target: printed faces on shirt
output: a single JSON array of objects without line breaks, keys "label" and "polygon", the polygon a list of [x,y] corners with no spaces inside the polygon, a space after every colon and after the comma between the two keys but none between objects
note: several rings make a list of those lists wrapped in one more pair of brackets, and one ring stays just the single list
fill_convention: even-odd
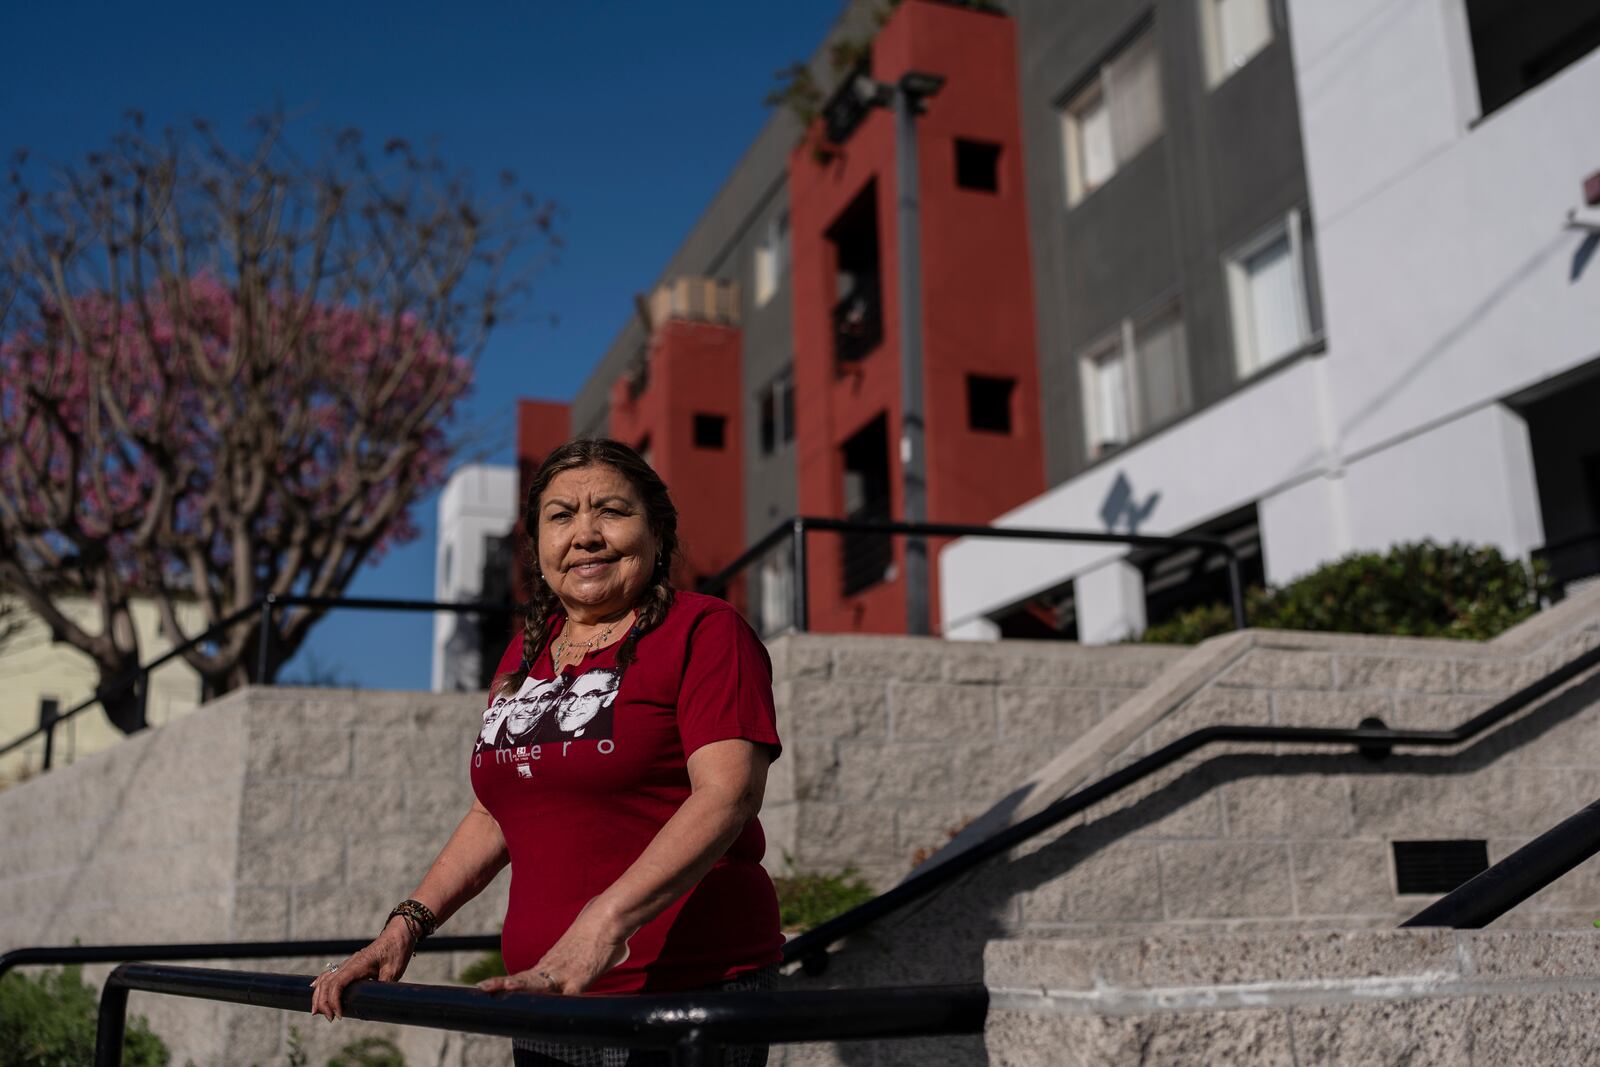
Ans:
[{"label": "printed faces on shirt", "polygon": [[528,678],[514,696],[496,698],[484,712],[483,726],[474,750],[513,748],[550,742],[585,740],[608,740],[612,738],[612,708],[620,685],[621,671],[604,667],[575,675],[560,675],[553,679]]}]

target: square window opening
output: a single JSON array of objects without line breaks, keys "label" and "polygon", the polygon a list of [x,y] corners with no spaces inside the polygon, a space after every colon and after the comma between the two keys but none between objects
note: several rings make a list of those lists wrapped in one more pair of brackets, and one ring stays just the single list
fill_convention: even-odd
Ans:
[{"label": "square window opening", "polygon": [[999,191],[999,164],[1001,145],[993,143],[963,139],[955,139],[955,165],[957,186],[964,189],[994,193]]},{"label": "square window opening", "polygon": [[975,375],[967,375],[968,428],[974,431],[1010,435],[1013,425],[1013,399],[1016,383],[1015,379]]},{"label": "square window opening", "polygon": [[726,417],[721,415],[696,413],[693,417],[693,443],[695,448],[711,450],[721,450],[725,448],[726,425]]}]

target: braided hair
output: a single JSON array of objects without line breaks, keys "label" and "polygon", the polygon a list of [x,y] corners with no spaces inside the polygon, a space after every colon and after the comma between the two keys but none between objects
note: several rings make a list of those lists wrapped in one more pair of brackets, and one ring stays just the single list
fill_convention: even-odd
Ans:
[{"label": "braided hair", "polygon": [[635,661],[637,640],[660,624],[671,606],[674,590],[670,580],[672,565],[679,555],[676,510],[664,482],[633,448],[609,438],[582,438],[562,445],[547,456],[532,479],[524,509],[524,551],[531,559],[534,581],[524,622],[521,662],[517,669],[496,678],[491,688],[492,697],[508,696],[518,691],[526,680],[560,602],[538,568],[538,535],[541,497],[553,479],[564,472],[595,466],[608,466],[624,476],[642,499],[646,520],[657,543],[657,554],[649,585],[634,606],[636,614],[634,623],[618,649],[617,664],[623,668]]}]

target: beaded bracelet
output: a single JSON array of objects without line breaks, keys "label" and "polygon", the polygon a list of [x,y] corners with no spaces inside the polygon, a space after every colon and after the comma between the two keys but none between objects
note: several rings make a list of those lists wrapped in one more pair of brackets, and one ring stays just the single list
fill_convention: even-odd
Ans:
[{"label": "beaded bracelet", "polygon": [[384,925],[398,915],[402,918],[414,934],[415,940],[419,942],[432,934],[438,925],[436,916],[427,906],[414,899],[406,899],[395,906],[386,918]]}]

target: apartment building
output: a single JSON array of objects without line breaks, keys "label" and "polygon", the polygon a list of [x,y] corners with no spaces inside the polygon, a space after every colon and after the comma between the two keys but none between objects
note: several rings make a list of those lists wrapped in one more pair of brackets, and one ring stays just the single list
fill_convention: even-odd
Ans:
[{"label": "apartment building", "polygon": [[[100,678],[91,658],[74,647],[54,639],[46,622],[19,601],[11,601],[15,628],[0,645],[0,747],[22,737],[93,696]],[[56,724],[48,743],[42,735],[0,758],[0,787],[30,776],[48,767],[58,767],[113,746],[125,737],[98,705]],[[151,726],[160,725],[196,709],[201,704],[203,686],[199,674],[182,659],[172,659],[150,673],[145,709]],[[170,649],[173,644],[154,601],[140,598],[130,604],[130,617],[145,662]],[[88,597],[69,597],[58,605],[69,619],[91,628],[101,623],[98,606]],[[187,634],[204,629],[203,613],[197,604],[179,604],[178,619]]]},{"label": "apartment building", "polygon": [[[682,584],[713,574],[786,518],[798,514],[874,519],[902,515],[898,190],[895,119],[887,108],[862,107],[849,128],[823,144],[788,110],[778,108],[572,403],[575,434],[609,433],[642,448],[675,492],[686,555]],[[1008,16],[963,5],[911,0],[879,27],[873,3],[849,6],[812,63],[819,83],[835,84],[861,77],[889,86],[911,71],[935,72],[944,82],[919,121],[915,193],[920,203],[920,291],[928,518],[950,522],[986,522],[1045,488],[1021,136],[1017,106],[1016,32]],[[808,584],[811,624],[816,629],[897,632],[906,629],[905,543],[868,534],[809,534]],[[793,585],[790,554],[782,549],[752,568],[730,593],[766,633],[788,625]],[[831,69],[827,58],[841,41],[867,55],[848,76]],[[937,602],[937,574],[927,594]]]},{"label": "apartment building", "polygon": [[[1003,524],[1219,534],[1256,559],[1255,576],[1282,583],[1335,556],[1425,537],[1492,544],[1519,558],[1547,545],[1559,579],[1595,572],[1600,516],[1600,441],[1589,413],[1600,396],[1600,270],[1587,267],[1596,242],[1584,179],[1600,169],[1600,126],[1590,113],[1600,96],[1600,22],[1591,4],[1389,0],[1331,5],[1311,0],[1204,0],[1194,3],[1019,4],[1025,122],[1031,147],[1055,141],[1061,152],[1032,151],[1029,176],[1048,418],[1052,488],[999,520]],[[1048,611],[1084,641],[1117,639],[1207,593],[1205,563],[1190,556],[1024,547],[1002,554],[976,541],[952,546],[942,555],[945,632],[978,638],[1006,632],[1019,607]],[[1146,315],[1162,315],[1163,283],[1182,317],[1190,394],[1169,388],[1173,363]],[[1112,239],[1135,246],[1124,262],[1107,245]],[[1066,8],[1084,22],[1057,32]]]},{"label": "apartment building", "polygon": [[[1583,180],[1600,169],[1600,127],[1586,112],[1600,96],[1600,24],[1588,3],[1513,5],[1496,0],[1365,0],[1357,5],[1284,0],[1019,0],[1000,6],[904,0],[879,28],[870,3],[851,4],[812,61],[819,82],[840,87],[809,132],[786,109],[775,112],[572,403],[573,432],[617,434],[648,451],[683,506],[687,583],[717,570],[791,514],[875,518],[903,516],[901,203],[910,192],[916,203],[927,515],[935,521],[1222,537],[1241,555],[1249,581],[1283,582],[1346,552],[1425,537],[1491,543],[1520,558],[1543,548],[1562,579],[1600,570],[1600,449],[1585,414],[1600,397],[1600,270]],[[934,629],[951,636],[1116,640],[1226,591],[1222,561],[1195,553],[976,539],[932,544]],[[896,632],[907,627],[904,544],[875,536],[812,533],[806,579],[812,629]],[[766,633],[787,625],[794,579],[785,550],[753,567],[733,594]],[[935,79],[916,122],[915,184],[901,189],[894,114],[871,98],[910,73]],[[864,61],[843,77],[827,67],[840,42]]]}]

